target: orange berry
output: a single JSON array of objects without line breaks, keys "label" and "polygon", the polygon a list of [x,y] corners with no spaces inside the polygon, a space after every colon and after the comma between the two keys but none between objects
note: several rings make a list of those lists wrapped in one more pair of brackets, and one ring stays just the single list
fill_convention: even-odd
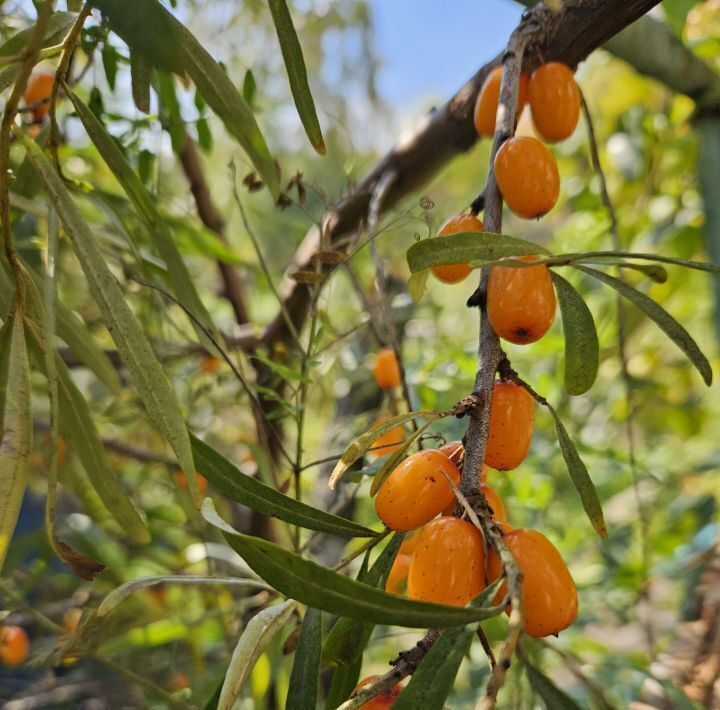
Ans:
[{"label": "orange berry", "polygon": [[[400,684],[397,684],[389,691],[376,696],[362,705],[359,710],[388,710],[403,688]],[[369,684],[374,682],[381,677],[377,675],[371,675],[360,681],[354,690],[356,691]]]},{"label": "orange berry", "polygon": [[218,371],[222,365],[222,361],[218,358],[213,356],[208,356],[202,359],[200,364],[200,368],[201,372],[208,374],[214,373]]},{"label": "orange berry", "polygon": [[[492,488],[483,482],[478,488],[484,495],[490,508],[493,512],[492,518],[497,522],[507,523],[507,512],[503,501],[499,494]],[[456,501],[454,501],[444,509],[442,514],[445,516],[453,516],[456,505]]]},{"label": "orange berry", "polygon": [[411,557],[409,554],[398,554],[394,561],[386,581],[385,591],[392,594],[399,595],[403,594],[407,585],[407,580]]},{"label": "orange berry", "polygon": [[528,451],[532,437],[535,406],[531,395],[523,388],[512,382],[496,381],[494,385],[488,440],[485,455],[485,462],[488,466],[501,470],[510,470],[516,468],[524,459]]},{"label": "orange berry", "polygon": [[373,370],[374,377],[378,386],[384,389],[391,389],[400,385],[400,372],[398,362],[394,350],[389,347],[381,349],[377,354]]},{"label": "orange berry", "polygon": [[454,499],[454,494],[446,475],[458,486],[460,482],[460,475],[455,465],[451,463],[447,456],[436,450],[423,450],[408,457],[395,468],[381,486],[376,498],[376,511],[381,520],[392,530],[405,532],[420,527],[434,518]]},{"label": "orange berry", "polygon": [[418,534],[419,531],[415,530],[417,531],[407,533],[398,551],[398,555],[411,555],[416,547]]},{"label": "orange berry", "polygon": [[[477,216],[470,214],[462,214],[451,217],[443,224],[438,233],[438,236],[446,236],[466,232],[482,232],[484,228],[483,222]],[[466,263],[443,265],[431,267],[432,274],[439,280],[445,283],[452,284],[457,283],[465,279],[472,271],[471,267]]]},{"label": "orange berry", "polygon": [[484,541],[481,532],[470,523],[454,517],[442,517],[427,524],[418,535],[418,541],[410,564],[407,593],[408,598],[463,607],[484,588]]},{"label": "orange berry", "polygon": [[37,104],[33,110],[33,118],[36,123],[40,121],[49,113],[49,103],[45,100],[50,99],[55,73],[47,69],[43,69],[35,72],[31,75],[24,93],[24,102],[28,107]]},{"label": "orange berry", "polygon": [[63,616],[63,627],[68,635],[72,635],[76,633],[82,614],[82,609],[75,607],[67,610],[66,611]]},{"label": "orange berry", "polygon": [[[185,490],[189,490],[189,483],[187,478],[182,471],[176,471],[176,478],[179,486]],[[207,489],[208,485],[207,479],[201,474],[197,471],[197,486],[200,493],[204,493]]]},{"label": "orange berry", "polygon": [[568,138],[574,131],[578,122],[580,111],[580,92],[574,78],[572,70],[566,65],[558,62],[551,62],[543,65],[533,72],[528,85],[529,101],[535,127],[542,137],[549,142],[555,142]]},{"label": "orange berry", "polygon": [[181,671],[176,671],[171,677],[169,681],[169,686],[171,690],[176,691],[182,690],[190,687],[190,682],[187,674]]},{"label": "orange berry", "polygon": [[18,626],[9,625],[0,627],[0,661],[4,664],[10,666],[20,665],[24,662],[29,653],[29,639],[24,629]]},{"label": "orange berry", "polygon": [[[474,125],[479,136],[494,136],[502,75],[502,66],[498,66],[491,71],[486,78],[477,97],[474,110]],[[528,79],[523,73],[520,78],[518,97],[518,105],[516,115],[519,116],[526,103]]]},{"label": "orange berry", "polygon": [[[371,453],[378,457],[388,455],[394,452],[401,446],[405,439],[405,433],[402,426],[398,425],[387,432],[377,439],[373,444],[371,448]],[[373,421],[373,426],[377,425],[392,418],[390,415],[384,415]]]},{"label": "orange berry", "polygon": [[[487,288],[487,312],[490,323],[497,334],[508,341],[517,344],[527,344],[535,342],[544,336],[553,323],[556,309],[556,298],[549,269],[543,264],[529,267],[492,267],[490,273]],[[517,259],[528,263],[535,260],[536,256],[522,256]]]},{"label": "orange berry", "polygon": [[[458,470],[462,471],[462,465],[464,462],[464,447],[461,441],[452,441],[441,446],[439,450],[447,455],[451,462],[455,464]],[[481,479],[483,482],[487,480],[487,475],[488,471],[487,466],[483,464],[481,475]]]},{"label": "orange berry", "polygon": [[[539,532],[531,529],[514,529],[505,535],[504,540],[513,555],[522,574],[522,596],[525,620],[525,632],[531,636],[542,637],[558,633],[572,624],[577,616],[578,600],[575,584],[561,555],[551,542]],[[487,574],[490,583],[498,579],[502,572],[502,565],[496,551],[491,551],[488,557]],[[496,597],[496,603],[500,601],[506,593],[507,586],[504,582]]]},{"label": "orange berry", "polygon": [[509,208],[518,216],[529,219],[541,217],[552,209],[558,199],[560,182],[558,169],[555,159],[545,145],[535,138],[523,136],[512,138],[503,143],[498,151],[494,161],[494,174],[501,193]]}]

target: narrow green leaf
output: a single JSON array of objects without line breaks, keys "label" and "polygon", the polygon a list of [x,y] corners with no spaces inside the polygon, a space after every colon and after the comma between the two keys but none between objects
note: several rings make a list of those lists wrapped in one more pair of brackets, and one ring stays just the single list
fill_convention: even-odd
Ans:
[{"label": "narrow green leaf", "polygon": [[269,0],[269,4],[279,41],[295,104],[309,140],[317,152],[321,155],[325,155],[326,149],[318,119],[315,106],[308,82],[307,72],[301,46],[294,27],[288,6],[285,0]]},{"label": "narrow green leaf", "polygon": [[424,417],[432,420],[440,418],[441,414],[431,411],[415,411],[395,416],[377,424],[352,442],[342,455],[332,472],[328,484],[330,488],[334,490],[337,482],[352,465],[371,448],[376,440],[397,426],[414,419]]},{"label": "narrow green leaf", "polygon": [[59,223],[56,212],[50,207],[48,211],[48,233],[46,266],[43,295],[44,305],[44,318],[42,324],[42,334],[44,345],[45,368],[47,375],[50,421],[49,439],[51,459],[48,475],[46,502],[46,524],[49,538],[54,546],[56,537],[55,528],[55,513],[57,496],[58,468],[57,452],[59,444],[59,428],[58,378],[55,363],[56,308],[57,296],[56,266],[59,238]]},{"label": "narrow green leaf", "polygon": [[0,441],[0,569],[2,569],[18,517],[26,485],[27,463],[31,447],[32,431],[30,408],[30,376],[22,308],[16,300],[1,331],[8,331],[0,339],[3,348],[0,384],[2,437]]},{"label": "narrow green leaf", "polygon": [[720,265],[711,263],[683,259],[648,253],[637,253],[618,250],[607,250],[579,253],[573,253],[561,255],[558,258],[571,260],[572,262],[583,263],[594,263],[596,259],[615,258],[633,260],[639,260],[659,262],[712,273],[720,273]]},{"label": "narrow green leaf", "polygon": [[702,352],[695,341],[680,323],[679,323],[656,302],[633,287],[614,277],[594,269],[578,265],[576,268],[589,275],[616,289],[622,296],[633,303],[652,319],[685,354],[701,375],[707,386],[711,386],[713,375],[711,367],[706,357]]},{"label": "narrow green leaf", "polygon": [[308,608],[303,621],[290,679],[285,710],[316,710],[319,685],[320,659],[323,625],[321,612],[313,608]]},{"label": "narrow green leaf", "polygon": [[89,330],[77,315],[61,303],[57,301],[56,306],[57,331],[58,335],[68,346],[81,363],[93,372],[100,381],[113,392],[119,390],[121,385],[119,376],[116,369],[106,354],[96,343]]},{"label": "narrow green leaf", "polygon": [[574,444],[568,434],[557,413],[551,405],[546,405],[554,419],[557,435],[563,457],[572,480],[579,495],[584,509],[592,525],[600,537],[606,538],[608,533],[602,509],[597,492],[585,465],[579,456]]},{"label": "narrow green leaf", "polygon": [[507,257],[527,255],[553,255],[548,250],[537,244],[503,234],[468,232],[435,238],[425,239],[415,243],[408,249],[407,260],[411,274],[438,265],[465,263],[476,261],[492,261]]},{"label": "narrow green leaf", "polygon": [[248,105],[252,107],[257,91],[257,84],[252,70],[248,69],[245,73],[243,82],[242,93],[243,97]]},{"label": "narrow green leaf", "polygon": [[[109,358],[97,345],[82,320],[72,311],[57,300],[55,313],[57,333],[84,366],[91,370],[105,386],[112,391],[120,390],[120,380],[117,372]],[[45,319],[39,275],[28,267],[27,272],[31,277],[27,282],[28,316],[35,322],[41,322]],[[0,267],[0,302],[5,310],[9,307],[14,290],[13,284],[5,270]]]},{"label": "narrow green leaf", "polygon": [[272,589],[263,582],[251,579],[245,579],[234,577],[215,577],[193,576],[166,575],[162,576],[152,576],[136,579],[125,583],[108,593],[100,604],[96,613],[99,618],[106,616],[133,593],[138,590],[162,584],[198,585],[217,584],[241,587],[251,589],[268,590]]},{"label": "narrow green leaf", "polygon": [[[42,47],[52,46],[61,40],[74,22],[77,16],[75,12],[65,12],[59,11],[53,13],[49,18]],[[0,57],[10,57],[21,54],[35,30],[35,24],[16,34],[0,47]]]},{"label": "narrow green leaf", "polygon": [[[132,98],[139,111],[146,114],[150,114],[150,90],[153,68],[151,63],[142,55],[137,52],[130,51],[130,58]],[[73,100],[71,96],[71,98],[76,105],[77,97]]]},{"label": "narrow green leaf", "polygon": [[257,660],[267,647],[276,633],[288,622],[296,607],[296,602],[289,600],[278,605],[264,609],[256,614],[250,621],[240,637],[234,650],[227,670],[217,706],[219,710],[232,710]]},{"label": "narrow green leaf", "polygon": [[486,619],[501,613],[502,607],[472,608],[461,608],[408,600],[385,592],[363,583],[352,580],[332,570],[325,568],[271,542],[238,533],[217,515],[210,498],[203,502],[202,513],[206,521],[220,529],[230,545],[260,577],[281,593],[307,605],[331,613],[373,623],[418,628],[438,628],[465,624]]},{"label": "narrow green leaf", "polygon": [[414,303],[419,303],[423,296],[425,291],[430,271],[429,269],[423,269],[412,274],[408,280],[408,291]]},{"label": "narrow green leaf", "polygon": [[445,629],[427,652],[414,672],[408,685],[401,692],[392,705],[393,710],[414,710],[418,708],[425,710],[442,710],[446,699],[450,693],[463,658],[469,651],[475,631],[473,627]]},{"label": "narrow green leaf", "polygon": [[373,537],[379,533],[351,521],[318,509],[285,495],[255,478],[247,475],[207,444],[191,434],[191,442],[197,468],[223,495],[265,515],[272,516],[296,526],[345,537]]},{"label": "narrow green leaf", "polygon": [[225,72],[197,40],[194,35],[156,0],[94,0],[93,4],[103,12],[110,26],[133,50],[142,53],[154,66],[182,75],[189,75],[207,103],[224,123],[227,129],[237,140],[246,152],[275,199],[280,195],[280,186],[275,164],[251,110]]},{"label": "narrow green leaf", "polygon": [[642,273],[656,283],[666,283],[668,279],[667,270],[658,264],[639,264],[621,260],[609,261],[605,260],[604,264],[612,264],[622,269],[630,269]]},{"label": "narrow green leaf", "polygon": [[551,275],[557,294],[562,316],[565,344],[565,388],[570,395],[579,395],[589,390],[597,377],[599,354],[598,336],[592,315],[583,298],[568,281],[556,273],[551,271]]},{"label": "narrow green leaf", "polygon": [[347,700],[359,681],[362,664],[362,655],[350,666],[337,666],[333,672],[331,684],[326,699],[325,706],[326,710],[334,710]]},{"label": "narrow green leaf", "polygon": [[[322,652],[323,663],[341,666],[351,666],[360,658],[371,636],[375,625],[368,622],[341,616],[337,621],[327,636]],[[378,588],[384,589],[386,581],[405,535],[401,533],[396,533],[379,556],[371,568],[367,570],[361,569],[356,581]]]},{"label": "narrow green leaf", "polygon": [[118,52],[114,46],[108,41],[104,41],[101,52],[101,58],[106,79],[110,88],[114,93],[115,87],[118,68]]},{"label": "narrow green leaf", "polygon": [[[213,336],[219,342],[221,337],[214,324],[197,291],[192,277],[179,251],[176,246],[169,228],[156,208],[154,199],[127,161],[117,144],[107,132],[99,120],[71,90],[66,87],[66,92],[72,103],[88,134],[106,163],[115,176],[145,224],[161,256],[166,263],[168,276],[174,292],[180,302]],[[204,346],[211,351],[215,349],[210,339],[203,330],[193,320],[193,326]]]},{"label": "narrow green leaf", "polygon": [[548,710],[581,710],[581,706],[563,691],[556,686],[543,672],[523,658],[523,661],[528,679],[533,689],[540,697]]},{"label": "narrow green leaf", "polygon": [[[93,415],[85,399],[75,383],[70,372],[58,354],[55,355],[55,365],[58,387],[58,407],[62,414],[58,422],[60,432],[70,449],[77,454],[90,482],[105,507],[134,541],[144,545],[150,541],[150,536],[145,524],[120,484],[115,472],[107,463],[102,442],[96,427]],[[41,337],[32,326],[28,326],[29,350],[32,356],[34,366],[48,376],[43,349],[43,342]]]},{"label": "narrow green leaf", "polygon": [[109,331],[132,378],[151,419],[174,450],[183,471],[187,477],[194,497],[199,498],[196,474],[189,437],[175,394],[151,346],[124,299],[122,290],[109,269],[90,229],[82,218],[64,184],[43,152],[32,140],[23,135],[23,142],[29,157],[50,196],[77,255],[87,279],[90,290],[101,311]]}]

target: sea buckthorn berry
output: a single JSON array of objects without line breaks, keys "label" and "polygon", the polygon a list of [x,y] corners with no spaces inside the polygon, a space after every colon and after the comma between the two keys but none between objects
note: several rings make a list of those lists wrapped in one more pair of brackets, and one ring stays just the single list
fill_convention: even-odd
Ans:
[{"label": "sea buckthorn berry", "polygon": [[29,639],[24,629],[18,626],[9,625],[0,627],[0,662],[9,666],[21,665],[26,659],[29,653]]},{"label": "sea buckthorn berry", "polygon": [[535,406],[531,395],[523,388],[512,382],[495,381],[490,419],[488,439],[485,455],[485,464],[499,470],[510,470],[516,468],[524,459],[528,451],[532,437]]},{"label": "sea buckthorn berry", "polygon": [[419,530],[406,534],[404,539],[398,551],[398,555],[411,555],[416,547]]},{"label": "sea buckthorn berry", "polygon": [[[189,490],[189,481],[183,472],[178,470],[176,473],[176,479],[180,487],[185,490]],[[199,493],[204,493],[208,487],[208,481],[203,475],[197,472],[197,485]]]},{"label": "sea buckthorn berry", "polygon": [[410,564],[407,592],[408,598],[463,607],[484,588],[485,564],[483,535],[471,524],[455,517],[442,517],[427,524],[418,535],[418,541]]},{"label": "sea buckthorn berry", "polygon": [[518,216],[529,219],[541,217],[551,210],[558,199],[560,182],[558,168],[554,157],[542,142],[532,137],[523,136],[512,138],[503,143],[496,155],[494,162],[494,174],[501,193],[509,208]]},{"label": "sea buckthorn berry", "polygon": [[72,635],[76,633],[82,614],[82,609],[74,607],[65,611],[63,618],[63,628],[68,635]]},{"label": "sea buckthorn berry", "polygon": [[[452,441],[441,446],[439,450],[447,455],[451,462],[455,464],[458,470],[462,471],[462,465],[464,462],[464,447],[461,441]],[[481,475],[481,479],[484,483],[487,479],[488,471],[487,466],[483,464]]]},{"label": "sea buckthorn berry", "polygon": [[[484,228],[483,222],[477,216],[470,214],[462,214],[451,217],[443,224],[438,233],[438,236],[446,236],[466,232],[482,232]],[[432,274],[439,280],[445,283],[452,284],[457,283],[465,279],[472,271],[471,267],[466,263],[435,266],[431,267]]]},{"label": "sea buckthorn berry", "polygon": [[28,106],[34,106],[32,114],[35,122],[41,121],[49,112],[49,104],[47,101],[51,96],[54,79],[54,72],[47,69],[43,69],[37,71],[32,74],[29,80],[23,97],[24,103]]},{"label": "sea buckthorn berry", "polygon": [[186,673],[180,671],[176,671],[170,678],[169,682],[169,686],[172,691],[179,691],[190,687],[190,682],[189,678]]},{"label": "sea buckthorn berry", "polygon": [[374,377],[378,386],[384,389],[391,389],[400,385],[400,372],[398,362],[393,348],[386,347],[381,349],[377,354],[373,370]]},{"label": "sea buckthorn berry", "polygon": [[563,63],[551,62],[543,65],[534,71],[529,81],[528,89],[529,101],[535,127],[542,137],[549,142],[555,142],[568,138],[574,131],[578,122],[580,110],[580,93],[571,69]]},{"label": "sea buckthorn berry", "polygon": [[[403,688],[400,684],[396,684],[390,691],[378,695],[360,706],[359,710],[388,710]],[[374,682],[381,677],[377,675],[371,675],[359,682],[354,691],[356,691],[369,684]]]},{"label": "sea buckthorn berry", "polygon": [[[558,633],[572,624],[578,613],[578,600],[575,584],[561,555],[551,542],[539,532],[531,529],[515,529],[504,535],[504,541],[513,555],[522,574],[522,594],[525,622],[525,632],[531,636],[542,637]],[[497,554],[492,550],[488,557],[487,571],[489,584],[498,579],[502,572],[502,565]],[[506,593],[506,583],[504,583],[496,596],[496,603],[500,601]]]},{"label": "sea buckthorn berry", "polygon": [[411,555],[407,554],[398,554],[394,561],[386,581],[385,591],[392,594],[401,595],[405,592],[407,585],[407,579],[410,565]]},{"label": "sea buckthorn berry", "polygon": [[458,486],[460,482],[460,474],[455,465],[441,452],[432,449],[418,452],[408,457],[395,468],[381,486],[376,497],[376,511],[381,520],[392,530],[406,532],[422,526],[438,515],[454,498],[454,494],[446,475]]},{"label": "sea buckthorn berry", "polygon": [[[385,456],[394,452],[398,449],[405,439],[405,432],[400,424],[387,432],[377,439],[373,444],[371,448],[371,453],[378,457]],[[389,415],[385,415],[380,417],[373,422],[373,426],[380,424],[392,417]]]},{"label": "sea buckthorn berry", "polygon": [[[479,136],[487,136],[491,137],[494,135],[502,76],[502,66],[498,66],[491,71],[486,78],[477,97],[474,110],[474,125]],[[528,79],[526,75],[521,75],[519,85],[517,115],[519,116],[526,103]]]},{"label": "sea buckthorn berry", "polygon": [[200,364],[200,371],[207,374],[211,374],[216,372],[220,369],[222,365],[222,361],[218,357],[212,356],[208,356],[203,358]]},{"label": "sea buckthorn berry", "polygon": [[[497,491],[483,482],[479,487],[480,492],[482,492],[486,499],[489,506],[492,510],[492,518],[497,522],[507,523],[507,512],[503,501]],[[443,510],[443,516],[453,516],[456,505],[456,500],[455,500]]]},{"label": "sea buckthorn berry", "polygon": [[[553,323],[556,309],[556,298],[549,269],[543,264],[529,267],[492,267],[490,273],[487,288],[487,312],[490,323],[495,331],[501,338],[516,344],[527,344],[535,342],[544,336]],[[522,256],[517,259],[529,263],[539,258],[534,256]]]}]

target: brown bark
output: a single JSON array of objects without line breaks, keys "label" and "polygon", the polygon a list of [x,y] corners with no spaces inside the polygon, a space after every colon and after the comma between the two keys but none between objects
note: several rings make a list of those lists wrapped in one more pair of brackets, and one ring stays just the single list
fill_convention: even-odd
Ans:
[{"label": "brown bark", "polygon": [[[386,211],[402,199],[425,184],[451,160],[472,147],[478,139],[472,120],[472,110],[476,96],[486,76],[502,60],[500,54],[483,66],[447,103],[430,114],[427,120],[410,139],[392,149],[361,182],[355,190],[326,215],[323,221],[326,240],[333,246],[363,225],[366,219],[373,194],[386,173],[395,172],[395,178],[383,201],[382,212]],[[574,66],[618,32],[658,4],[659,0],[579,0],[567,4],[561,12],[554,12],[542,5],[528,10],[545,29],[535,52],[529,53],[524,64],[524,71],[530,71],[542,61],[559,60]],[[300,329],[306,317],[310,300],[310,291],[307,286],[287,281],[284,288],[285,306],[296,328]],[[312,229],[298,251],[291,270],[309,268],[313,265],[311,258],[319,244],[320,236],[318,229]],[[266,344],[290,343],[290,334],[282,314],[278,314],[265,331],[263,339]]]},{"label": "brown bark", "polygon": [[[196,204],[198,216],[206,227],[217,234],[223,241],[227,243],[224,218],[214,203],[203,170],[199,153],[195,142],[190,135],[186,132],[183,148],[179,155],[180,160]],[[232,306],[238,325],[250,322],[250,317],[245,302],[243,281],[241,275],[233,266],[218,260],[217,265],[223,284],[222,294]]]}]

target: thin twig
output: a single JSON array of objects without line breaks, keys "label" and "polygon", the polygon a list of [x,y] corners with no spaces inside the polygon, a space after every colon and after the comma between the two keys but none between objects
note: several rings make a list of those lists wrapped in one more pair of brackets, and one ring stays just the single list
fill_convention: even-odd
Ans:
[{"label": "thin twig", "polygon": [[[380,306],[380,311],[383,317],[385,329],[391,346],[398,364],[402,392],[408,411],[412,411],[413,407],[407,382],[405,369],[397,331],[387,293],[387,281],[384,263],[377,249],[377,244],[375,238],[379,216],[384,201],[397,178],[397,172],[389,171],[378,180],[370,200],[368,211],[368,237],[370,244],[370,249],[376,272],[376,285]],[[417,432],[417,423],[414,419],[410,421],[412,429]]]},{"label": "thin twig", "polygon": [[5,252],[16,284],[18,305],[23,307],[25,290],[23,278],[23,269],[14,247],[12,225],[10,215],[9,184],[10,174],[10,153],[11,130],[14,124],[20,102],[34,65],[37,59],[55,3],[49,0],[40,6],[33,31],[23,52],[24,60],[6,103],[0,126],[0,220],[2,224]]},{"label": "thin twig", "polygon": [[399,682],[413,673],[424,656],[440,635],[440,630],[432,629],[411,649],[403,652],[391,662],[393,669],[372,683],[362,687],[355,695],[339,706],[337,710],[354,710],[378,695],[389,691]]},{"label": "thin twig", "polygon": [[259,241],[250,223],[246,212],[237,188],[237,180],[235,162],[230,162],[229,167],[233,198],[239,210],[242,221],[246,231],[251,240],[258,261],[268,284],[273,294],[277,300],[289,331],[296,347],[302,351],[298,331],[289,313],[286,308],[282,297],[277,289],[275,282],[265,258]]},{"label": "thin twig", "polygon": [[61,141],[61,137],[56,115],[57,98],[60,88],[64,83],[68,83],[68,75],[71,60],[85,22],[92,10],[90,3],[86,3],[78,14],[63,42],[63,48],[54,77],[49,107],[50,129],[50,149],[56,169],[59,175],[63,175],[58,154],[58,150]]},{"label": "thin twig", "polygon": [[372,549],[376,546],[392,532],[390,529],[386,528],[383,533],[367,541],[360,547],[341,560],[338,564],[333,567],[333,570],[338,571],[342,569],[355,559]]}]

